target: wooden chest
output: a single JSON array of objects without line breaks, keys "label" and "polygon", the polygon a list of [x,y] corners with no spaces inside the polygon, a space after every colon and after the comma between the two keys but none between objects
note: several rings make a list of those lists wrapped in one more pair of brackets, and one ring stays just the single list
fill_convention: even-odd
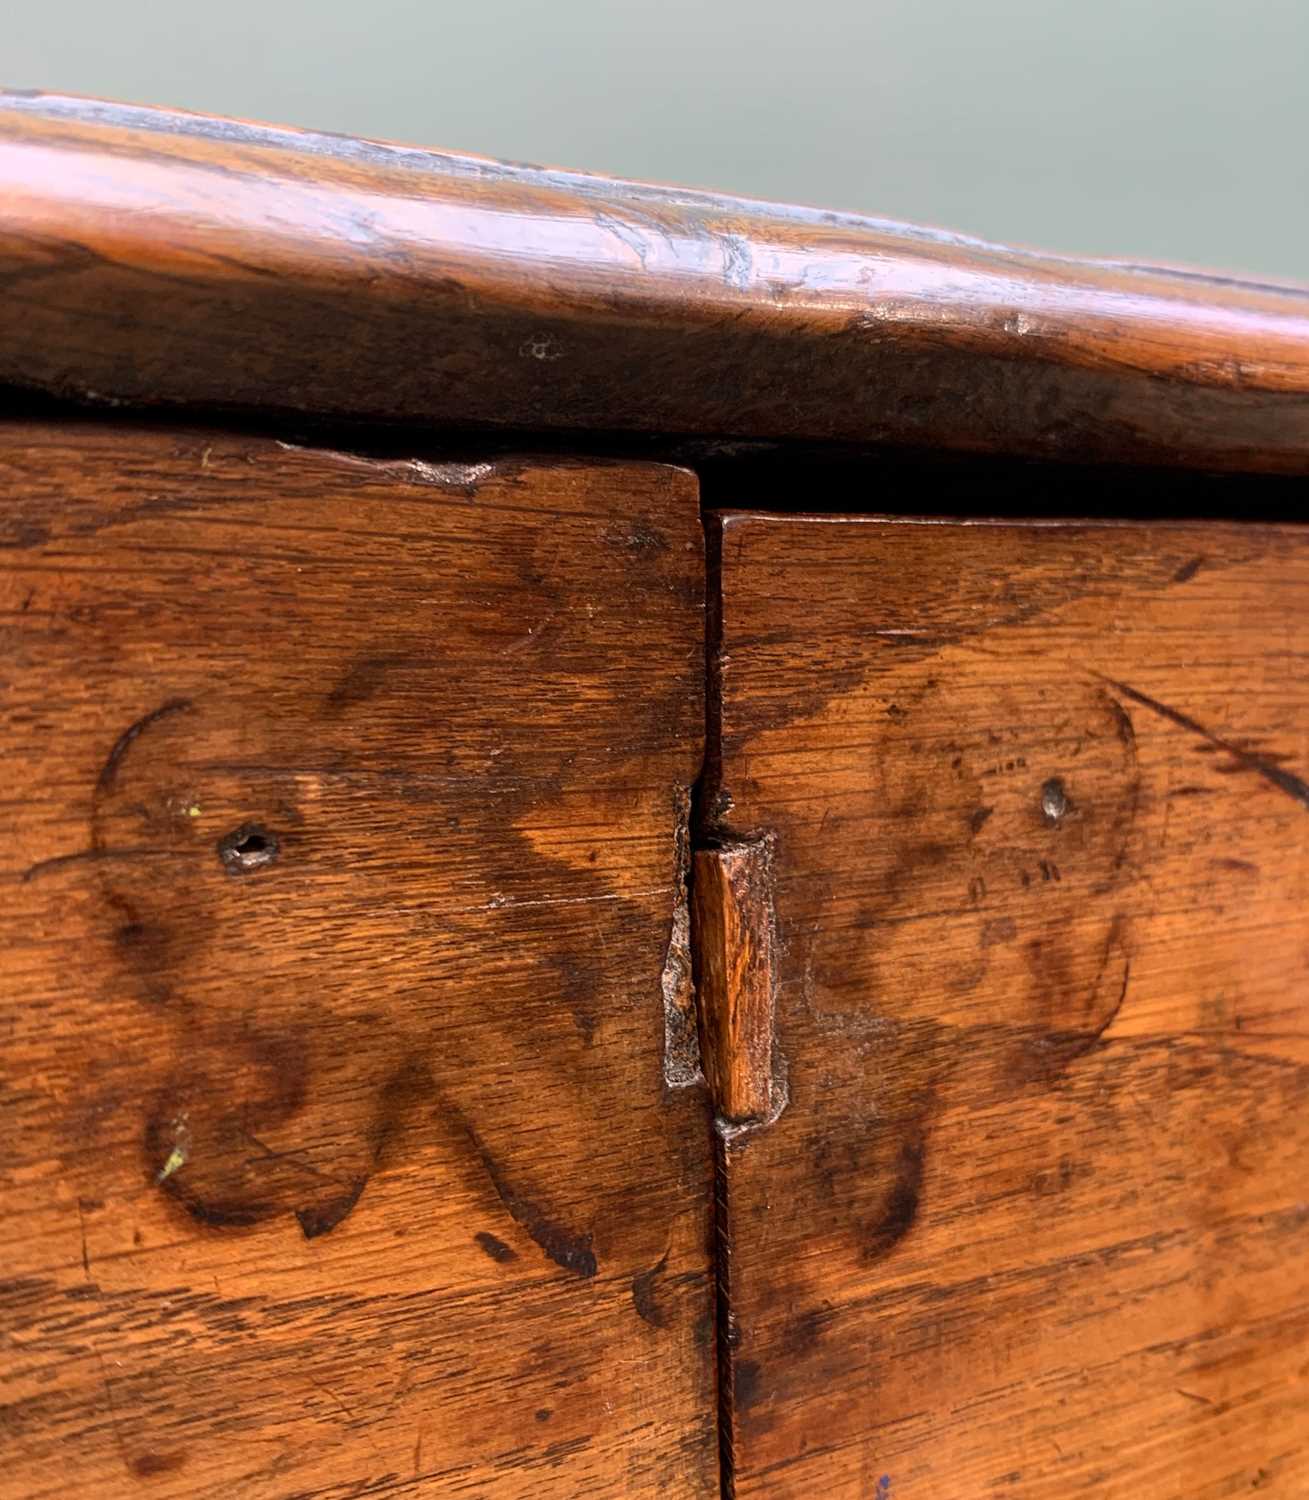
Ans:
[{"label": "wooden chest", "polygon": [[3,791],[0,1496],[709,1496],[855,1500],[1182,1500],[1309,1495],[1309,538],[1309,293],[1171,271],[1062,260],[845,217],[56,96],[0,95],[0,582]]}]

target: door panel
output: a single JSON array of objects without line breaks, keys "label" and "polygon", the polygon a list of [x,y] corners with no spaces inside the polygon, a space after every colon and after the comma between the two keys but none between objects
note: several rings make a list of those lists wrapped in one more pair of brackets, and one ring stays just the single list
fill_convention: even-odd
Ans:
[{"label": "door panel", "polygon": [[713,522],[723,601],[713,691],[721,709],[705,801],[717,842],[769,848],[777,929],[777,1066],[790,1097],[774,1123],[724,1132],[721,1225],[730,1308],[727,1447],[737,1496],[1045,1500],[1309,1493],[1309,1002],[1309,670],[1309,534],[1271,527],[910,523],[870,519],[727,514]]},{"label": "door panel", "polygon": [[681,471],[640,464],[382,462],[221,434],[13,424],[0,431],[6,837],[3,913],[4,1104],[3,1229],[7,1494],[343,1495],[708,1495],[716,1492],[709,1225],[711,1153],[703,1096],[665,1081],[665,991],[684,1004],[680,867],[688,791],[702,756],[702,553],[694,481]]}]

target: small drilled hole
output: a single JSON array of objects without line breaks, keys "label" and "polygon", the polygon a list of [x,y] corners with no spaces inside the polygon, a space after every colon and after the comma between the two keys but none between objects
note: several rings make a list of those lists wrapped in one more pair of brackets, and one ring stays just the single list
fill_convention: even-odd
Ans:
[{"label": "small drilled hole", "polygon": [[246,824],[223,837],[218,843],[218,852],[225,868],[231,874],[244,874],[268,865],[276,858],[279,852],[278,839],[271,833],[258,824]]},{"label": "small drilled hole", "polygon": [[1041,790],[1041,810],[1047,823],[1052,824],[1060,822],[1071,810],[1071,802],[1064,784],[1060,778],[1054,777],[1044,783]]}]

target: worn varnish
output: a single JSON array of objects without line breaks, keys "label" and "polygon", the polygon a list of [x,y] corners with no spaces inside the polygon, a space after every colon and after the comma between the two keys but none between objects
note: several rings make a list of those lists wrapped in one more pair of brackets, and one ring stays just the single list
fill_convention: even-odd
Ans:
[{"label": "worn varnish", "polygon": [[0,281],[11,315],[0,321],[0,381],[85,400],[250,409],[325,417],[520,428],[911,444],[966,451],[1301,473],[1309,472],[1309,291],[1193,272],[1047,256],[903,224],[58,95],[0,94]]},{"label": "worn varnish", "polygon": [[789,1105],[772,1126],[724,1140],[721,1223],[728,1302],[725,1453],[736,1496],[1183,1500],[1309,1493],[1309,680],[1309,533],[1288,527],[945,524],[736,514],[718,521],[723,619],[714,668],[722,715],[704,802],[711,832],[773,841],[779,976],[777,1042],[789,1065]]},{"label": "worn varnish", "polygon": [[664,1010],[686,1004],[681,826],[702,753],[702,553],[693,480],[671,468],[555,462],[377,462],[258,439],[73,424],[0,427],[5,819],[0,945],[5,1151],[1,1170],[4,1495],[708,1495],[716,1493],[708,1105],[702,1090],[668,1086]]}]

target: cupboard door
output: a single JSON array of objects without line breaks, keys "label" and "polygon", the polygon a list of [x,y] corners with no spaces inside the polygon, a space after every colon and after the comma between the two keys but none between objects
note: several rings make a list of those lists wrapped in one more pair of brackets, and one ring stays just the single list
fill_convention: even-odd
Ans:
[{"label": "cupboard door", "polygon": [[1,923],[5,1159],[1,1171],[6,1495],[709,1495],[717,1492],[709,1217],[712,1151],[703,1099],[665,1055],[666,1005],[685,1006],[684,824],[703,749],[703,560],[694,481],[668,467],[547,461],[380,461],[253,438],[89,424],[0,428],[6,839]]},{"label": "cupboard door", "polygon": [[1309,1493],[1309,677],[1309,531],[1264,526],[922,523],[733,513],[715,519],[722,609],[713,692],[721,706],[705,801],[719,843],[764,851],[775,915],[775,1120],[725,1134],[720,1189],[727,1301],[726,1449],[737,1496],[1063,1500],[1071,1494],[1136,1500]]}]

